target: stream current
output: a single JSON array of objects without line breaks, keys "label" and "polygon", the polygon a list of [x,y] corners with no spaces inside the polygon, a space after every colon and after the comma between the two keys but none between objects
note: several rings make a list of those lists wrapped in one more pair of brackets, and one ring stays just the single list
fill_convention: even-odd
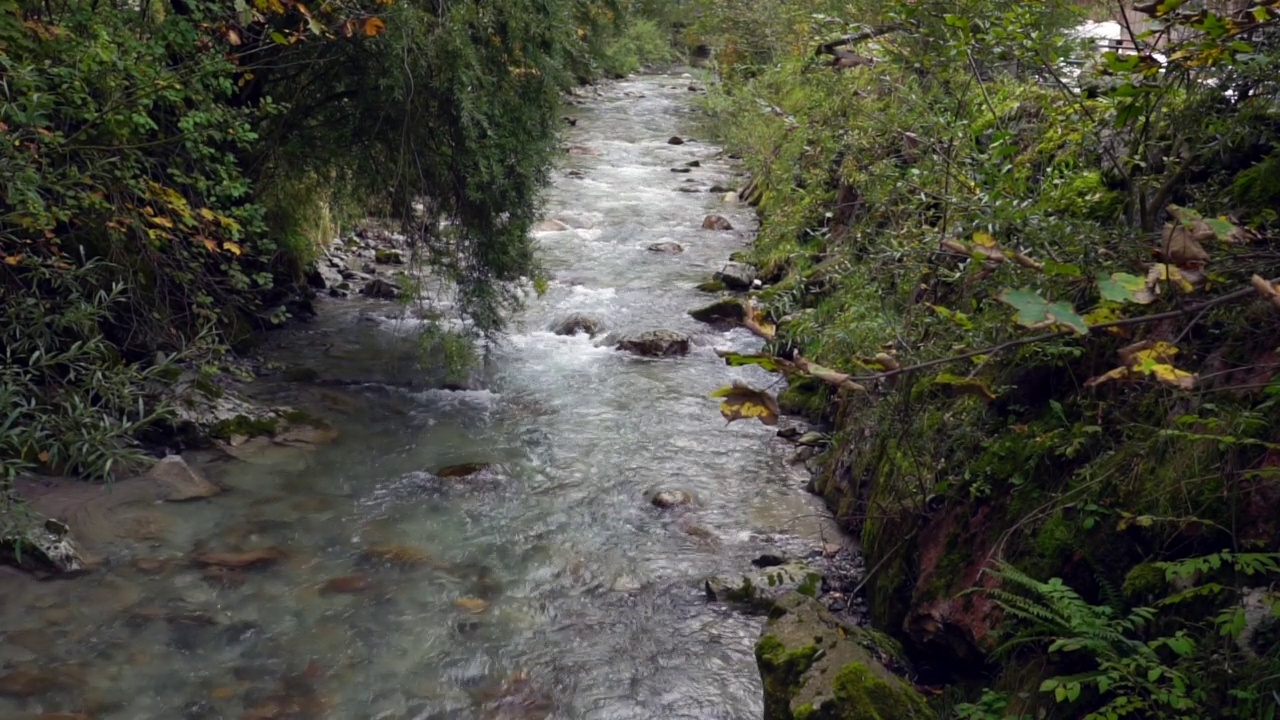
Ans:
[{"label": "stream current", "polygon": [[[572,150],[547,191],[545,214],[575,227],[536,235],[541,256],[553,279],[543,297],[534,297],[484,363],[479,390],[425,390],[377,380],[323,391],[339,438],[315,450],[282,452],[203,466],[231,491],[193,503],[126,506],[109,519],[119,533],[105,548],[103,568],[82,578],[45,582],[0,575],[0,716],[116,719],[245,718],[523,718],[755,720],[762,715],[761,689],[752,651],[761,620],[706,601],[701,583],[707,576],[743,572],[761,552],[804,552],[820,544],[826,526],[787,445],[758,422],[725,423],[708,393],[739,378],[762,388],[774,380],[756,367],[727,368],[714,350],[754,351],[761,343],[744,330],[720,331],[693,321],[686,312],[713,299],[695,289],[746,243],[751,214],[707,190],[716,183],[733,186],[733,167],[718,148],[697,139],[675,146],[667,138],[697,131],[689,77],[653,74],[606,85],[573,110],[579,122],[567,134]],[[380,377],[413,347],[415,326],[390,302],[325,299],[312,326],[270,339],[267,355],[313,368],[321,377]],[[618,335],[663,327],[692,336],[688,357],[653,360],[622,353],[599,337],[554,335],[550,327],[571,313],[585,313]],[[218,575],[190,562],[201,551],[279,551],[275,564]],[[684,490],[696,499],[691,505],[663,510],[649,503],[656,490]],[[444,479],[432,471],[460,463],[493,463],[471,477]],[[724,214],[739,231],[701,230],[707,213]],[[289,404],[296,382],[260,391]],[[671,241],[684,246],[679,255],[649,251],[648,245]]]}]

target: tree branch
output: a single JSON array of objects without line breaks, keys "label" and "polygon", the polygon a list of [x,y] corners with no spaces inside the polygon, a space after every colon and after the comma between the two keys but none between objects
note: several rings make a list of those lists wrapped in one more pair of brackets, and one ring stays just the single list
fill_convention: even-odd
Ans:
[{"label": "tree branch", "polygon": [[841,37],[818,46],[815,50],[815,57],[825,54],[834,55],[835,48],[854,44],[902,30],[904,26],[899,23],[869,29],[862,32]]},{"label": "tree branch", "polygon": [[[861,383],[886,379],[900,375],[982,355],[995,354],[1018,347],[1063,337],[1063,333],[1055,332],[1009,341],[995,346],[903,367],[893,370],[866,376],[850,376],[850,380]],[[1177,310],[1089,325],[1089,332],[1111,328],[1141,325],[1203,312],[1217,306],[1258,294],[1256,288],[1251,283],[1233,292]],[[1273,284],[1280,283],[1280,277],[1271,281]]]}]

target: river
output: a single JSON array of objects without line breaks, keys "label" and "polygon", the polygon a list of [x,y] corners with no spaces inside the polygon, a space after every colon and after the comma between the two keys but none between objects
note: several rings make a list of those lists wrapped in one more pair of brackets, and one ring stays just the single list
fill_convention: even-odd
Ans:
[{"label": "river", "polygon": [[[211,500],[123,509],[111,520],[122,529],[99,571],[73,580],[38,582],[6,576],[0,622],[0,717],[130,718],[538,718],[756,720],[763,710],[752,649],[761,620],[705,601],[702,579],[745,569],[764,551],[804,552],[817,546],[826,530],[818,502],[803,491],[806,475],[788,461],[794,449],[755,421],[725,425],[709,392],[738,378],[762,387],[775,381],[757,367],[728,368],[715,349],[755,350],[760,342],[744,330],[721,332],[693,321],[686,312],[712,299],[695,288],[749,241],[750,210],[726,205],[712,184],[734,185],[734,168],[715,145],[697,139],[697,115],[687,75],[650,75],[608,84],[573,111],[578,121],[565,139],[574,148],[548,190],[546,215],[582,227],[536,235],[551,281],[490,350],[477,390],[430,390],[373,382],[332,392],[337,441],[311,452],[208,465],[206,471],[232,490]],[[322,376],[364,370],[373,378],[414,343],[414,321],[390,319],[396,306],[355,299],[321,302],[319,320],[304,332],[280,335],[267,349],[285,362],[304,361]],[[691,335],[689,356],[653,361],[618,352],[598,337],[555,335],[549,328],[571,312],[597,317],[612,334],[664,328]],[[283,558],[270,566],[217,578],[188,562],[194,551],[277,548]],[[648,501],[658,489],[684,489],[696,498],[689,507],[661,510]],[[471,478],[440,479],[431,471],[459,463],[494,463]],[[701,218],[712,211],[727,216],[739,231],[703,231]],[[665,255],[646,248],[664,240],[681,244],[685,252]],[[38,692],[15,692],[14,674],[39,685]],[[695,136],[683,145],[667,144],[671,135]]]}]

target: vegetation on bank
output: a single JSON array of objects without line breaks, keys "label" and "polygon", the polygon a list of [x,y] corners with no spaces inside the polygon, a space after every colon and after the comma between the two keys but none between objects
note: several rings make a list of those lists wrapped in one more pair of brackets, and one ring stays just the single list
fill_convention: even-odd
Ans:
[{"label": "vegetation on bank", "polygon": [[[713,47],[721,83],[706,108],[730,149],[744,157],[754,180],[742,195],[757,206],[763,223],[750,257],[768,286],[745,301],[742,322],[769,341],[761,356],[726,358],[786,372],[793,380],[778,402],[835,428],[814,486],[864,544],[870,576],[865,584],[875,625],[903,639],[927,682],[947,687],[936,703],[945,716],[965,718],[1275,718],[1280,671],[1280,371],[1280,6],[1273,2],[1035,3],[977,0],[944,3],[891,0],[769,2],[703,1],[691,37]],[[1071,33],[1083,21],[1114,19],[1139,36],[1138,52],[1103,52]],[[741,417],[769,414],[772,397],[737,387],[725,412]]]},{"label": "vegetation on bank", "polygon": [[173,360],[216,374],[226,352],[259,331],[309,311],[303,278],[322,247],[357,219],[376,218],[398,226],[428,268],[456,282],[465,312],[483,332],[495,329],[514,300],[513,282],[537,273],[527,230],[538,210],[538,193],[556,152],[561,96],[569,86],[666,58],[671,45],[643,8],[622,0],[348,0],[308,4],[294,0],[196,0],[44,3],[0,0],[0,395],[0,491],[22,471],[72,473],[98,480],[131,455],[138,433],[165,418],[166,408],[155,392],[174,379]]}]

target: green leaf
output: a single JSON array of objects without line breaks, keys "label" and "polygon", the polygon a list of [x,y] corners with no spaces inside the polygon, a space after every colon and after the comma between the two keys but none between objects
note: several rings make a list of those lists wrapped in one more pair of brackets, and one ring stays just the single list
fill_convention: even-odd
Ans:
[{"label": "green leaf", "polygon": [[780,369],[778,360],[775,356],[767,355],[749,355],[745,354],[728,352],[720,355],[724,360],[726,364],[734,367],[750,365],[756,365],[761,367],[770,372],[779,372]]},{"label": "green leaf", "polygon": [[278,31],[272,31],[270,35],[271,40],[277,44],[282,45],[287,45],[288,43],[287,38],[283,34]]},{"label": "green leaf", "polygon": [[1078,334],[1086,334],[1089,326],[1076,312],[1070,304],[1061,301],[1049,302],[1032,290],[1024,288],[1016,290],[1007,289],[999,295],[1000,300],[1016,309],[1015,322],[1028,328],[1065,327]]},{"label": "green leaf", "polygon": [[1050,260],[1044,260],[1044,273],[1049,276],[1056,276],[1063,277],[1078,278],[1082,276],[1082,271],[1078,265],[1067,263],[1061,263]]},{"label": "green leaf", "polygon": [[1145,278],[1127,273],[1117,272],[1108,276],[1098,276],[1097,281],[1100,293],[1103,299],[1112,302],[1132,302],[1140,304],[1148,304],[1154,300],[1154,296],[1147,290]]},{"label": "green leaf", "polygon": [[1218,218],[1203,218],[1204,224],[1212,231],[1219,240],[1227,240],[1238,228],[1231,222]]}]

